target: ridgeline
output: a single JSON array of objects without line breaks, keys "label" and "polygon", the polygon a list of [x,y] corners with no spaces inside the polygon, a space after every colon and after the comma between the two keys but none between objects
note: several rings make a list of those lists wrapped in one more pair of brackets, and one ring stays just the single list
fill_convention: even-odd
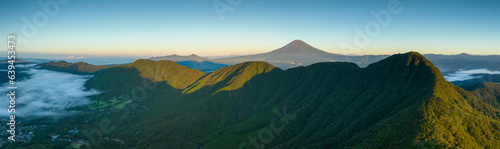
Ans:
[{"label": "ridgeline", "polygon": [[[283,70],[265,62],[247,62],[225,67],[208,74],[183,66],[171,61],[138,60],[132,64],[114,67],[103,70],[87,82],[86,86],[106,92],[111,96],[120,96],[130,94],[134,87],[142,85],[145,78],[149,83],[156,82],[160,84],[146,93],[144,100],[134,101],[135,107],[148,107],[146,111],[144,108],[130,108],[130,115],[125,120],[118,117],[111,117],[111,121],[119,128],[104,135],[122,138],[125,144],[102,142],[96,147],[145,148],[335,148],[493,148],[500,146],[500,83],[485,83],[478,85],[474,91],[467,91],[446,81],[440,71],[428,60],[417,52],[411,52],[403,54],[397,54],[363,68],[353,63],[343,62],[326,62]],[[98,127],[97,123],[81,127],[90,129]]]}]

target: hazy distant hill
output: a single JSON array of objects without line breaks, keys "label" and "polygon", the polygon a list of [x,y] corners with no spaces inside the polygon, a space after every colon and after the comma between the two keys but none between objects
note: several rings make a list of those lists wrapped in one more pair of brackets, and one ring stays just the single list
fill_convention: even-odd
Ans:
[{"label": "hazy distant hill", "polygon": [[149,58],[154,61],[164,60],[168,60],[176,62],[185,61],[195,61],[200,62],[209,60],[209,59],[202,57],[199,56],[194,54],[187,56],[182,56],[174,54],[174,55],[163,56],[155,57],[154,57]]},{"label": "hazy distant hill", "polygon": [[55,60],[42,59],[30,58],[22,58],[23,60],[28,61],[30,62],[39,64],[44,63],[51,62]]},{"label": "hazy distant hill", "polygon": [[[116,91],[121,91],[124,87],[126,91],[131,91],[135,83],[143,83],[143,79],[140,78],[145,78],[152,82],[162,82],[176,89],[184,89],[189,85],[193,83],[199,78],[206,74],[201,71],[189,68],[190,67],[182,66],[172,61],[165,60],[155,61],[157,62],[147,59],[139,59],[132,63],[127,65],[121,65],[110,68],[100,73],[96,74],[96,76],[87,81],[87,85],[99,89],[103,90]],[[104,81],[103,79],[108,80],[110,81]]]},{"label": "hazy distant hill", "polygon": [[47,69],[57,71],[67,72],[77,74],[89,74],[97,72],[97,71],[109,68],[111,66],[103,65],[93,65],[86,63],[83,62],[71,63],[64,61],[60,61],[56,62],[51,62],[39,64],[40,68],[45,69]]},{"label": "hazy distant hill", "polygon": [[[301,66],[305,66],[320,62],[352,62],[361,67],[365,67],[372,63],[376,62],[388,57],[390,55],[345,55],[326,52],[316,48],[300,40],[295,40],[290,43],[278,49],[266,53],[233,57],[229,58],[213,59],[208,59],[194,55],[185,56],[173,55],[161,57],[153,57],[152,60],[169,60],[178,62],[181,61],[199,61],[197,62],[208,61],[228,65],[232,65],[249,61],[264,61],[281,68],[286,69]],[[491,70],[500,70],[500,55],[471,55],[463,53],[456,55],[449,55],[429,54],[423,55],[431,61],[443,72],[454,71],[461,69],[472,69],[485,68]]]},{"label": "hazy distant hill", "polygon": [[377,55],[355,56],[350,56],[338,54],[330,53],[323,51],[312,46],[300,40],[295,40],[281,48],[266,53],[251,55],[228,58],[211,60],[214,62],[231,65],[238,63],[249,61],[265,61],[270,63],[278,67],[285,69],[291,68],[299,66],[305,66],[320,62],[333,62],[337,61],[342,62],[353,62],[363,67],[387,57],[387,55]]},{"label": "hazy distant hill", "polygon": [[471,55],[464,53],[456,55],[445,55],[433,54],[429,54],[423,55],[426,57],[434,63],[435,63],[438,68],[442,71],[456,71],[460,69],[474,69],[485,68],[489,70],[493,70],[500,71],[500,55]]},{"label": "hazy distant hill", "polygon": [[[19,64],[34,63],[40,64],[41,63],[51,62],[51,60],[43,59],[26,58],[25,58],[19,58],[15,60],[15,63]],[[7,64],[8,60],[2,60],[1,59],[0,64]]]},{"label": "hazy distant hill", "polygon": [[236,57],[232,58],[229,58],[212,60],[213,62],[231,65],[238,63],[249,61],[265,61],[270,63],[281,68],[290,68],[292,67],[309,65],[314,63],[332,61],[331,58],[333,56],[341,56],[339,55],[331,54],[313,47],[304,42],[300,40],[296,40],[281,48],[267,53]]},{"label": "hazy distant hill", "polygon": [[[27,64],[32,63],[32,62],[21,59],[16,59],[14,62],[14,64]],[[9,61],[10,60],[2,60],[1,59],[0,64],[10,64]],[[7,68],[6,66],[5,68]]]},{"label": "hazy distant hill", "polygon": [[[471,92],[462,89],[446,81],[439,70],[423,56],[414,52],[394,55],[363,68],[353,63],[339,62],[318,63],[308,66],[283,70],[265,62],[247,62],[223,68],[209,74],[167,61],[154,62],[147,60],[139,60],[129,65],[104,70],[87,82],[87,86],[109,92],[114,92],[115,96],[128,95],[134,87],[143,85],[142,78],[146,78],[152,82],[160,82],[158,86],[145,94],[145,100],[134,101],[135,108],[130,108],[130,115],[123,119],[118,116],[104,116],[116,126],[113,132],[106,132],[105,136],[120,138],[125,144],[102,141],[96,148],[236,148],[241,147],[264,148],[494,148],[500,146],[500,112],[498,108],[500,88],[498,83],[488,83]],[[88,123],[80,129],[90,129],[99,128],[99,123]],[[100,119],[96,116],[93,121]]]},{"label": "hazy distant hill", "polygon": [[[230,58],[212,60],[213,62],[231,65],[238,63],[249,61],[265,61],[284,69],[300,66],[304,66],[320,62],[330,62],[334,61],[343,62],[351,62],[355,63],[361,67],[365,67],[372,63],[376,62],[388,57],[390,55],[367,55],[355,56],[329,53],[313,47],[306,43],[300,40],[296,40],[279,49],[266,53]],[[485,68],[491,70],[500,70],[500,55],[471,55],[463,53],[456,55],[449,55],[429,54],[423,55],[431,61],[442,71],[455,71],[461,69],[472,69]]]}]

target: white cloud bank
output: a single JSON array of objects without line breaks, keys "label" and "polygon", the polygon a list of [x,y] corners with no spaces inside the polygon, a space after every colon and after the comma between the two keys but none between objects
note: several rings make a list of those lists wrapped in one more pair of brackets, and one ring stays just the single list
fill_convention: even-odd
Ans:
[{"label": "white cloud bank", "polygon": [[458,81],[470,80],[471,79],[479,78],[479,76],[475,76],[473,75],[482,74],[500,74],[500,71],[492,71],[482,68],[484,69],[461,70],[450,74],[449,74],[443,77],[446,79],[446,80],[451,82]]},{"label": "white cloud bank", "polygon": [[[90,103],[88,96],[98,94],[98,92],[94,90],[84,90],[84,82],[92,76],[77,75],[40,69],[33,69],[33,65],[26,65],[23,67],[29,67],[26,72],[33,75],[30,78],[16,83],[17,88],[16,93],[16,116],[33,116],[37,117],[46,116],[62,116],[71,114],[64,109],[74,106],[88,104]],[[0,99],[0,116],[7,116],[11,114],[7,112],[10,99],[6,95],[9,91],[7,88],[8,84],[4,83],[0,88],[0,92],[5,94]],[[24,66],[16,65],[16,67],[22,67]]]}]

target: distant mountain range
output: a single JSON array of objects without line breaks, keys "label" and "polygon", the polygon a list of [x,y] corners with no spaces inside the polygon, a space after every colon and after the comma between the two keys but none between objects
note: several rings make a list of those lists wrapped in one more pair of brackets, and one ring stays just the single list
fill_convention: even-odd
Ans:
[{"label": "distant mountain range", "polygon": [[[105,132],[101,138],[106,137],[120,138],[124,143],[120,144],[108,141],[90,142],[97,148],[298,148],[495,148],[500,146],[500,83],[481,83],[467,91],[446,81],[441,73],[433,63],[418,53],[411,52],[403,54],[396,54],[362,68],[358,64],[347,62],[324,62],[283,70],[267,62],[252,61],[240,63],[222,68],[208,74],[167,60],[137,60],[131,64],[112,67],[95,72],[94,77],[86,82],[86,87],[97,89],[106,93],[104,98],[93,98],[106,103],[111,98],[119,101],[129,103],[126,118],[115,114],[113,106],[102,106],[105,112],[94,110],[88,114],[72,117],[77,121],[91,120],[97,123],[83,123],[78,128],[85,130],[101,128],[103,119],[112,124],[114,129]],[[278,53],[290,54],[305,53],[317,56],[326,54],[299,41],[295,41],[285,47],[265,54],[240,57],[240,60],[263,58],[277,60]],[[71,65],[53,65],[61,67],[71,67]],[[88,68],[76,71],[90,72]],[[297,57],[289,57],[298,63]],[[311,59],[303,58],[303,63]],[[226,59],[227,64],[233,60]]]},{"label": "distant mountain range", "polygon": [[182,56],[174,54],[175,55],[162,56],[149,58],[154,61],[164,60],[168,60],[176,62],[181,61],[195,61],[200,62],[210,60],[207,58],[201,57],[197,55],[193,54],[188,56]]},{"label": "distant mountain range", "polygon": [[[229,58],[213,59],[204,58],[196,55],[184,56],[173,55],[161,57],[154,57],[149,59],[156,60],[169,60],[177,62],[184,61],[209,61],[220,64],[230,65],[250,61],[264,61],[281,68],[286,69],[301,66],[305,66],[320,62],[351,62],[355,63],[361,67],[365,67],[372,63],[376,62],[388,57],[390,55],[365,55],[357,56],[329,53],[316,48],[300,40],[295,40],[290,43],[278,49],[266,53],[233,57]],[[500,70],[500,55],[486,55],[482,56],[478,55],[471,55],[463,53],[456,55],[449,55],[429,54],[423,55],[426,57],[436,65],[441,71],[446,72],[456,71],[460,69],[471,69],[484,68],[492,70]]]},{"label": "distant mountain range", "polygon": [[194,54],[187,56],[172,55],[159,57],[155,57],[149,58],[155,61],[160,60],[169,60],[177,62],[184,61],[209,61],[220,64],[229,65],[233,65],[239,63],[250,61],[264,61],[269,63],[275,66],[285,69],[291,68],[299,66],[305,66],[320,62],[332,62],[336,61],[347,62],[354,62],[361,66],[365,67],[369,64],[382,59],[388,57],[387,55],[377,55],[355,56],[348,56],[337,54],[329,53],[318,49],[300,40],[295,40],[281,48],[265,53],[252,55],[238,56],[228,58],[214,59],[210,59],[201,57]]},{"label": "distant mountain range", "polygon": [[424,56],[429,58],[441,71],[447,72],[452,71],[456,71],[462,69],[472,69],[485,68],[491,70],[500,71],[500,55],[472,55],[464,53],[456,55],[429,54],[424,55]]},{"label": "distant mountain range", "polygon": [[249,61],[265,61],[270,63],[281,68],[289,68],[299,66],[304,66],[319,62],[338,61],[333,59],[336,57],[341,57],[341,55],[331,54],[313,47],[306,43],[300,40],[296,40],[279,49],[277,49],[267,53],[236,57],[232,58],[229,58],[212,60],[213,62],[231,65],[238,63]]},{"label": "distant mountain range", "polygon": [[[20,59],[18,57],[15,61],[15,63],[20,64],[34,63],[38,64],[50,62],[53,60],[40,59],[28,58],[24,58]],[[8,60],[0,60],[0,64],[7,64]]]}]

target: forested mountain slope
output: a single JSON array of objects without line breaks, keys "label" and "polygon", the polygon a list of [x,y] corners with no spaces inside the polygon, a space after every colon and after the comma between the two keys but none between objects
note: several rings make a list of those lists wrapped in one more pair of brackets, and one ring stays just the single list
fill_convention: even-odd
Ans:
[{"label": "forested mountain slope", "polygon": [[[125,118],[111,116],[111,121],[117,125],[115,130],[103,135],[123,139],[125,144],[99,143],[98,147],[143,148],[272,148],[420,148],[424,147],[465,148],[494,148],[500,145],[500,112],[498,108],[498,83],[487,83],[471,92],[462,89],[446,81],[439,70],[423,56],[414,52],[404,54],[396,54],[362,69],[353,63],[335,62],[319,63],[308,66],[282,70],[264,62],[248,62],[226,67],[209,74],[188,68],[169,61],[154,62],[149,60],[139,60],[127,66],[112,68],[103,71],[87,82],[88,87],[110,92],[118,96],[130,94],[135,86],[141,86],[143,79],[161,83],[147,92],[144,99],[129,105],[130,115]],[[91,129],[99,126],[83,126]]]}]

